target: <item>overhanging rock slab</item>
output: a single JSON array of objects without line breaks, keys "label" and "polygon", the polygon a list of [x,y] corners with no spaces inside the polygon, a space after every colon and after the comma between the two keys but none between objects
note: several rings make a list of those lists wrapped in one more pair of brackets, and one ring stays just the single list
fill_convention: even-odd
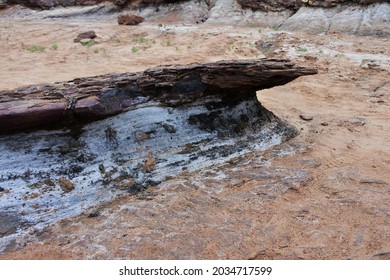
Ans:
[{"label": "overhanging rock slab", "polygon": [[[158,67],[139,73],[110,74],[96,77],[77,79],[69,82],[25,87],[0,93],[0,177],[0,186],[3,190],[0,196],[0,212],[12,213],[21,225],[44,226],[58,220],[81,213],[90,207],[108,201],[117,195],[126,192],[137,195],[179,174],[226,164],[231,159],[252,151],[262,151],[294,135],[297,131],[262,106],[256,99],[256,90],[284,84],[300,76],[317,73],[314,69],[302,68],[284,60],[252,60],[248,61],[226,61],[213,63]],[[0,249],[5,246],[11,235],[0,240]]]}]

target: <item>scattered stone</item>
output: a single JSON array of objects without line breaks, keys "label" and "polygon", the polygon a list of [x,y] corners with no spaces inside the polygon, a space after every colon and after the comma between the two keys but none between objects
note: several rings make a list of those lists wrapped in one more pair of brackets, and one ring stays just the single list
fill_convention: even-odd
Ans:
[{"label": "scattered stone", "polygon": [[7,6],[7,0],[0,0],[0,9],[5,9]]},{"label": "scattered stone", "polygon": [[316,61],[317,59],[317,57],[308,55],[305,55],[304,58],[309,61]]},{"label": "scattered stone", "polygon": [[105,130],[105,134],[107,141],[112,142],[117,142],[117,131],[113,128],[111,126],[107,126],[107,128]]},{"label": "scattered stone", "polygon": [[48,178],[43,181],[44,183],[45,184],[49,186],[55,186],[55,183],[49,178]]},{"label": "scattered stone", "polygon": [[1,187],[0,188],[0,192],[3,192],[5,189]]},{"label": "scattered stone", "polygon": [[145,190],[147,188],[141,184],[137,183],[135,185],[128,189],[128,193],[133,194],[131,195],[136,195],[141,192]]},{"label": "scattered stone", "polygon": [[324,126],[328,126],[329,124],[326,122],[321,122],[320,125]]},{"label": "scattered stone", "polygon": [[25,242],[22,242],[18,243],[18,249],[21,249],[26,247],[27,245],[27,243]]},{"label": "scattered stone", "polygon": [[310,121],[313,120],[313,116],[304,114],[300,114],[300,116],[299,116],[302,120],[306,121]]},{"label": "scattered stone", "polygon": [[255,46],[257,50],[261,51],[266,57],[272,57],[275,53],[277,49],[280,49],[280,43],[278,40],[278,36],[274,36],[276,37],[275,39],[271,41],[267,41],[261,40],[255,42]]},{"label": "scattered stone", "polygon": [[88,39],[93,39],[97,37],[96,33],[94,32],[96,31],[87,31],[79,34],[78,35],[74,40],[75,43],[77,43],[81,41],[81,40]]},{"label": "scattered stone", "polygon": [[360,183],[365,184],[387,184],[386,182],[380,179],[368,178],[364,178],[360,180]]},{"label": "scattered stone", "polygon": [[135,139],[136,137],[137,141],[142,142],[149,139],[150,137],[149,133],[142,131],[137,131],[135,134]]},{"label": "scattered stone", "polygon": [[126,179],[122,181],[115,187],[115,188],[119,190],[129,190],[137,184],[133,179]]},{"label": "scattered stone", "polygon": [[372,259],[379,260],[390,260],[390,252],[382,252],[384,253],[380,253],[373,256]]},{"label": "scattered stone", "polygon": [[177,130],[176,129],[174,126],[166,123],[165,123],[162,125],[165,130],[169,133],[176,133]]},{"label": "scattered stone", "polygon": [[100,216],[100,213],[97,209],[97,211],[95,211],[89,214],[88,217],[89,218],[94,218]]},{"label": "scattered stone", "polygon": [[73,183],[69,180],[64,178],[60,178],[58,181],[61,188],[65,193],[69,192],[73,190],[74,190],[75,187]]},{"label": "scattered stone", "polygon": [[121,25],[137,25],[145,20],[144,19],[144,18],[140,16],[128,13],[126,13],[118,16],[118,24]]},{"label": "scattered stone", "polygon": [[105,174],[106,173],[105,168],[103,164],[99,164],[99,170],[101,174]]},{"label": "scattered stone", "polygon": [[155,160],[152,152],[149,152],[145,161],[143,165],[141,166],[141,170],[146,171],[144,172],[149,172],[153,169],[154,169],[156,164],[156,160]]}]

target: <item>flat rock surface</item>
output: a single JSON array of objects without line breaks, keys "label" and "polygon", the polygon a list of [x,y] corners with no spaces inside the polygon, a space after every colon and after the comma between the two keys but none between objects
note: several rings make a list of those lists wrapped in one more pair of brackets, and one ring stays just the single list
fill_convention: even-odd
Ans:
[{"label": "flat rock surface", "polygon": [[[77,78],[115,72],[140,71],[155,65],[215,61],[224,59],[259,58],[266,56],[256,48],[256,41],[272,42],[273,51],[267,49],[267,55],[292,59],[299,65],[314,66],[320,70],[318,75],[302,77],[286,85],[257,92],[263,106],[278,116],[296,126],[300,132],[297,137],[264,152],[258,151],[194,171],[184,170],[161,183],[137,193],[124,193],[114,200],[91,207],[85,206],[80,215],[44,226],[23,224],[24,211],[13,214],[22,217],[20,221],[14,220],[18,230],[11,239],[1,238],[2,259],[130,259],[197,259],[388,259],[390,249],[389,187],[390,127],[388,119],[390,55],[388,38],[364,37],[329,33],[321,36],[307,36],[264,28],[245,26],[184,25],[172,21],[144,24],[131,29],[117,25],[115,18],[108,21],[87,19],[36,20],[32,22],[25,19],[13,20],[3,16],[0,20],[0,45],[2,50],[0,76],[0,87],[5,90],[21,86],[71,80]],[[106,126],[113,124],[108,122],[94,129],[102,141],[98,144],[115,154],[115,134]],[[73,43],[74,36],[85,30],[95,30],[100,37],[100,44],[88,47]],[[44,144],[52,147],[50,133],[41,130],[36,136],[37,146],[33,149],[38,153],[48,153],[40,149]],[[60,192],[57,180],[42,182],[47,194]],[[36,199],[35,188],[26,197],[26,205],[32,210]],[[154,163],[147,151],[142,151],[141,163],[147,163],[145,171]],[[99,181],[102,173],[112,169],[104,164],[104,168],[95,165],[93,171]],[[0,197],[19,192],[17,188],[5,185]],[[41,45],[47,47],[42,53],[26,50],[33,45]],[[156,132],[172,135],[170,126],[160,126]],[[82,182],[75,180],[75,189],[67,194],[77,196]],[[70,145],[59,150],[66,153],[79,149],[69,141]],[[310,114],[314,119],[308,123],[300,119],[299,114]],[[73,166],[73,172],[90,172]],[[139,133],[135,139],[146,139],[147,135]],[[102,192],[93,192],[96,197],[102,198]],[[54,41],[59,46],[56,50],[51,48]],[[55,212],[41,212],[46,217]],[[88,159],[87,154],[79,160]],[[52,183],[56,189],[50,191]],[[99,215],[89,218],[98,211]],[[133,45],[138,51],[132,52]]]}]

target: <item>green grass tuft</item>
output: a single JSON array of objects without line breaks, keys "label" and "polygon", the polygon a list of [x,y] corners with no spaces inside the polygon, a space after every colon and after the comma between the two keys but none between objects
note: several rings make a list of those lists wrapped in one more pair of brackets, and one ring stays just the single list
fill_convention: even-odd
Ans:
[{"label": "green grass tuft", "polygon": [[136,53],[138,50],[139,49],[135,46],[134,45],[131,49],[132,53]]},{"label": "green grass tuft", "polygon": [[28,51],[33,52],[43,52],[46,48],[46,47],[38,45],[32,45],[32,46],[27,48]]},{"label": "green grass tuft", "polygon": [[299,47],[295,49],[298,51],[301,52],[307,52],[307,48],[303,47]]},{"label": "green grass tuft", "polygon": [[91,41],[85,41],[87,42],[81,41],[80,40],[80,44],[87,47],[90,47],[96,44],[93,40],[89,40]]}]

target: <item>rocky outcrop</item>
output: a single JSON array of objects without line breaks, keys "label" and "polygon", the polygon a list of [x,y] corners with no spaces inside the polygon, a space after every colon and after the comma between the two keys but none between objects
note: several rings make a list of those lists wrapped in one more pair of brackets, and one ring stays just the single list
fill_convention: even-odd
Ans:
[{"label": "rocky outcrop", "polygon": [[388,2],[385,0],[236,0],[243,8],[250,8],[255,10],[266,11],[280,11],[288,9],[291,10],[298,10],[301,6],[323,7],[325,8],[334,7],[338,5],[348,5],[353,4],[366,5],[370,4],[384,2]]},{"label": "rocky outcrop", "polygon": [[226,61],[204,64],[193,64],[181,66],[165,66],[147,70],[142,73],[109,74],[90,78],[83,78],[63,83],[35,85],[17,89],[12,91],[0,91],[0,132],[45,126],[49,124],[69,123],[114,115],[131,108],[138,104],[152,101],[175,105],[212,95],[224,95],[232,101],[253,96],[257,90],[285,84],[300,76],[305,75],[315,74],[316,70],[296,66],[287,60],[263,60]]},{"label": "rocky outcrop", "polygon": [[125,13],[118,16],[118,24],[123,25],[137,25],[145,20],[144,19],[144,18],[140,16],[133,14],[129,13]]},{"label": "rocky outcrop", "polygon": [[265,12],[272,11],[280,11],[288,9],[295,10],[299,9],[304,3],[300,0],[237,0],[238,3],[244,8],[250,8],[256,10],[267,11]]},{"label": "rocky outcrop", "polygon": [[[67,217],[82,214],[85,209],[109,201],[117,195],[127,192],[133,195],[146,198],[148,189],[186,171],[193,171],[219,165],[246,153],[264,150],[296,135],[298,131],[263,107],[256,98],[256,90],[284,84],[300,76],[315,74],[315,69],[299,67],[287,60],[266,60],[222,61],[213,63],[158,67],[138,73],[111,74],[89,78],[82,78],[63,83],[38,85],[0,92],[0,139],[0,189],[12,189],[12,193],[4,190],[0,196],[0,212],[15,213],[2,220],[7,226],[0,226],[0,253],[3,248],[1,237],[13,235],[21,223],[43,226]],[[74,124],[58,129],[27,131],[20,133],[4,133],[10,130],[42,127],[47,128],[47,124]],[[81,122],[94,119],[90,124]]]},{"label": "rocky outcrop", "polygon": [[390,26],[389,22],[390,12],[390,4],[386,3],[381,4],[375,4],[368,6],[356,6],[346,7],[342,9],[336,8],[318,8],[314,9],[309,7],[303,7],[280,25],[281,29],[291,31],[297,31],[310,34],[329,33],[344,33],[368,36],[372,36],[372,35],[384,37],[390,36]]},{"label": "rocky outcrop", "polygon": [[[43,9],[49,9],[54,7],[58,7],[63,6],[61,7],[76,6],[86,6],[95,5],[106,1],[104,0],[7,0],[1,0],[4,2],[8,2],[8,4],[19,4],[27,7]],[[173,3],[180,2],[186,0],[105,0],[111,2],[120,7],[124,7],[131,4],[138,6],[147,5],[160,5],[166,3]],[[1,1],[0,6],[1,8]]]},{"label": "rocky outcrop", "polygon": [[5,0],[0,0],[0,9],[3,9],[7,7],[7,1]]},{"label": "rocky outcrop", "polygon": [[84,6],[95,5],[100,3],[104,1],[100,0],[8,0],[9,5],[10,4],[19,4],[27,7],[43,9],[50,9],[54,7],[58,7],[60,6],[64,7],[80,5],[80,6]]},{"label": "rocky outcrop", "polygon": [[370,5],[349,4],[333,7],[330,4],[325,7],[318,6],[314,7],[309,5],[302,6],[296,11],[285,8],[281,5],[275,12],[273,8],[267,7],[267,11],[248,8],[243,8],[234,0],[218,0],[213,8],[210,10],[207,23],[220,24],[239,25],[243,26],[254,25],[260,27],[268,27],[279,30],[283,30],[313,34],[328,33],[344,33],[368,36],[377,36],[386,37],[390,36],[389,20],[390,16],[390,3],[379,3],[369,4],[371,1],[358,2]]}]

